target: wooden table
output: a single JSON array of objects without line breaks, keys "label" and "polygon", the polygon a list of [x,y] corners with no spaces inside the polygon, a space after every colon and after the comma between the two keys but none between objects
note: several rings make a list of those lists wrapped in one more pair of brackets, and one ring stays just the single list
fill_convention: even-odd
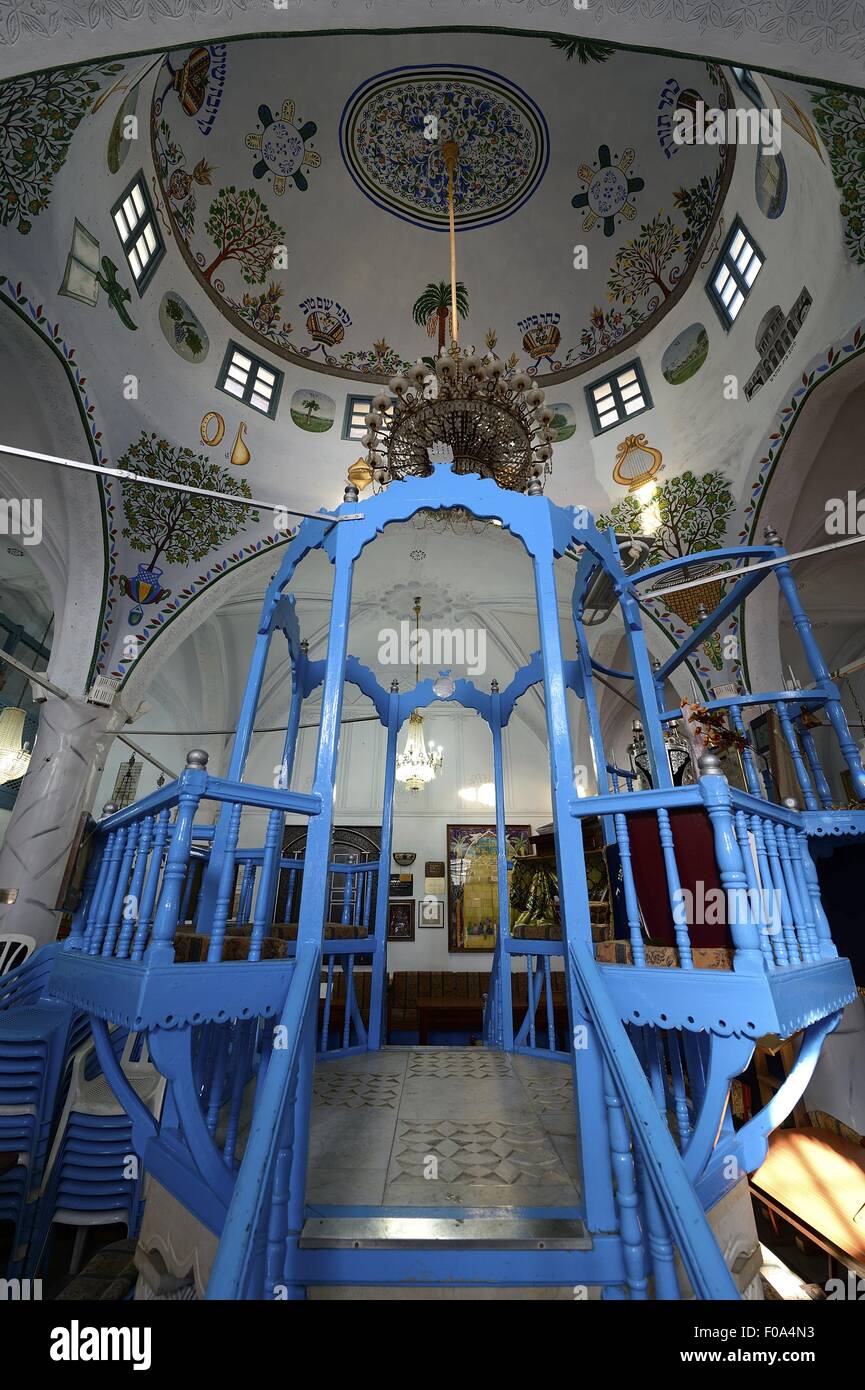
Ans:
[{"label": "wooden table", "polygon": [[777,1130],[770,1138],[767,1158],[750,1180],[755,1197],[769,1208],[770,1212],[793,1226],[832,1258],[865,1277],[865,1148],[826,1130],[810,1128]]}]

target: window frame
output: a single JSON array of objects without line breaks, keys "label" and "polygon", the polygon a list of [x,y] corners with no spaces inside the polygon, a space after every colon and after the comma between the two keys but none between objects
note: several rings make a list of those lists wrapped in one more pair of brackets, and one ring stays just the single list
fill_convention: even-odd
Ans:
[{"label": "window frame", "polygon": [[[357,402],[367,402],[365,413],[369,413],[375,395],[357,394],[348,394],[346,398],[341,440],[356,443],[360,443],[361,435],[354,436],[350,432],[352,420],[354,413],[354,407]],[[391,414],[397,399],[391,395]],[[363,426],[364,432],[367,427]]]},{"label": "window frame", "polygon": [[[112,224],[120,242],[126,264],[140,299],[151,282],[165,254],[166,248],[158,223],[155,209],[149,194],[142,168],[130,181],[110,210]],[[134,250],[146,224],[151,226],[155,240],[155,247],[140,277],[136,277],[129,251]],[[123,205],[137,186],[140,191],[145,209],[126,238],[115,220],[118,212],[122,212],[124,218],[129,221]]]},{"label": "window frame", "polygon": [[[726,332],[730,332],[741,317],[741,312],[745,307],[761,270],[766,266],[766,256],[738,213],[735,218],[721,250],[716,258],[705,286],[706,291],[718,318]],[[733,259],[728,260],[729,250],[740,231],[751,248],[752,255],[759,256],[760,266],[749,286],[745,281],[744,275]],[[735,317],[730,317],[721,295],[715,286],[715,282],[722,268],[728,270],[743,298],[743,302]]]},{"label": "window frame", "polygon": [[[216,388],[239,405],[245,405],[259,415],[272,420],[276,417],[285,374],[278,368],[257,355],[246,347],[230,339],[216,381]],[[225,385],[236,353],[249,360],[251,365],[241,396],[226,389]],[[259,367],[274,376],[269,409],[265,410],[253,402],[251,398],[255,391]]]},{"label": "window frame", "polygon": [[[598,378],[584,388],[589,415],[594,435],[599,436],[629,422],[654,407],[640,358],[635,358],[614,371]],[[643,403],[641,409],[628,413],[622,395],[622,389],[618,383],[618,378],[631,370],[635,372]],[[603,412],[598,409],[594,394],[597,388],[606,384],[610,385],[613,398],[618,414],[617,419],[605,425],[601,423],[600,417]]]}]

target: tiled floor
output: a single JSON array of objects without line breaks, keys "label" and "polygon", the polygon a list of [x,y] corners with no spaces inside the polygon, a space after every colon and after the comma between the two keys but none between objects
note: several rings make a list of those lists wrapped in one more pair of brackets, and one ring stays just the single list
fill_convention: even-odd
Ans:
[{"label": "tiled floor", "polygon": [[574,1207],[580,1200],[579,1164],[569,1068],[565,1064],[488,1052],[475,1048],[390,1048],[382,1052],[319,1063],[316,1070],[307,1192],[308,1205],[528,1207]]}]

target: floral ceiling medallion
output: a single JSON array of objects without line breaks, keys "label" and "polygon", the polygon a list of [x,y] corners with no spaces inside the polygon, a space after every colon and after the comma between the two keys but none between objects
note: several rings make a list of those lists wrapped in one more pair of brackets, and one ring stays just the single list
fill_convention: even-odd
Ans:
[{"label": "floral ceiling medallion", "polygon": [[614,234],[616,216],[632,221],[636,215],[636,207],[630,200],[630,195],[644,189],[644,180],[638,177],[627,177],[635,156],[635,149],[627,148],[613,163],[608,145],[602,144],[598,151],[598,170],[586,164],[579,166],[578,175],[587,186],[585,191],[572,197],[572,205],[576,208],[588,208],[583,224],[583,231],[591,231],[599,221],[603,223],[604,236],[610,237]]},{"label": "floral ceiling medallion", "polygon": [[447,140],[457,140],[460,150],[460,164],[455,191],[457,226],[462,230],[489,225],[510,216],[532,196],[547,170],[550,140],[544,115],[530,97],[506,77],[482,69],[453,64],[404,68],[382,73],[361,84],[347,101],[340,122],[340,149],[348,171],[361,192],[376,205],[418,226],[447,231],[447,176],[441,152]]},{"label": "floral ceiling medallion", "polygon": [[261,157],[255,164],[252,171],[255,178],[260,179],[271,173],[274,195],[282,196],[290,179],[301,192],[309,187],[304,171],[321,165],[321,157],[315,150],[307,147],[307,143],[317,132],[317,124],[309,120],[299,127],[294,126],[295,104],[288,98],[283,104],[279,117],[274,117],[270,108],[264,104],[259,106],[257,115],[264,130],[247,134],[245,144],[248,149],[260,153]]}]

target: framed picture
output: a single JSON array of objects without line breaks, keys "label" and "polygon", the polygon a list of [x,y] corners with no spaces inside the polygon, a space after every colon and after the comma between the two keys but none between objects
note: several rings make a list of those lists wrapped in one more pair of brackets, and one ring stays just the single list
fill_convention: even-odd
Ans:
[{"label": "framed picture", "polygon": [[392,898],[413,897],[413,874],[409,873],[389,874],[389,896]]},{"label": "framed picture", "polygon": [[445,861],[426,861],[424,868],[425,876],[432,878],[444,878],[445,874]]},{"label": "framed picture", "polygon": [[414,899],[406,900],[389,901],[388,906],[387,933],[387,940],[395,942],[411,941],[415,940],[415,906]]},{"label": "framed picture", "polygon": [[444,928],[444,902],[440,899],[434,899],[429,897],[419,900],[417,920],[420,928]]},{"label": "framed picture", "polygon": [[[472,951],[492,951],[495,944],[499,910],[497,845],[495,825],[449,825],[445,828],[447,832],[448,908],[448,951],[453,952]],[[506,825],[505,830],[508,863],[508,884],[510,889],[512,863],[515,858],[531,854],[531,827],[527,825]]]}]

